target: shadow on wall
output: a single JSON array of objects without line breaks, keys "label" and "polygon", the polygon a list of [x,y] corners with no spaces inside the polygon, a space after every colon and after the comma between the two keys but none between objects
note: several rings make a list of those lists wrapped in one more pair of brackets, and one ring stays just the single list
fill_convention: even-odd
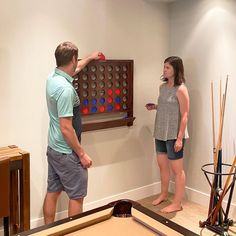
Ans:
[{"label": "shadow on wall", "polygon": [[149,128],[147,126],[143,126],[137,135],[137,127],[133,126],[134,127],[125,127],[113,128],[104,130],[87,132],[82,134],[82,145],[91,157],[93,160],[93,167],[112,164],[119,162],[129,161],[127,160],[142,158],[145,156],[153,156],[153,144],[152,135]]},{"label": "shadow on wall", "polygon": [[[188,126],[189,138],[186,142],[185,150],[184,157],[185,155],[184,162],[186,169],[186,171],[190,173],[194,173],[191,171],[197,167],[193,165],[193,153],[197,153],[199,149],[198,144],[197,146],[196,140],[198,140],[198,134],[197,130],[200,125],[200,121],[203,114],[200,108],[200,110],[191,110],[191,108],[190,107],[190,112],[188,122]],[[191,103],[191,107],[192,107],[201,106],[203,102],[200,96],[200,92],[196,91],[198,90],[193,90],[189,89]]]},{"label": "shadow on wall", "polygon": [[144,149],[145,154],[148,158],[152,158],[155,154],[154,141],[153,133],[153,129],[154,125],[153,124],[151,128],[147,125],[143,126],[142,127],[139,134],[139,139],[141,143],[142,149],[143,151]]},{"label": "shadow on wall", "polygon": [[1,70],[0,89],[0,98],[1,116],[0,129],[2,134],[4,134],[4,140],[2,139],[3,137],[0,139],[0,146],[4,146],[12,144],[13,143],[9,143],[10,137],[10,133],[11,122],[10,124],[11,118],[11,106],[8,105],[10,100],[12,97],[12,93],[10,84],[11,74],[10,60],[10,56],[9,52],[2,48],[0,48],[0,66]]},{"label": "shadow on wall", "polygon": [[201,92],[197,90],[200,88],[196,85],[201,82],[200,81],[200,76],[196,67],[196,62],[195,64],[194,59],[188,58],[186,58],[184,64],[185,64],[186,72],[185,70],[186,84],[188,89],[190,100],[190,107],[188,123],[188,128],[189,138],[186,142],[184,163],[187,174],[188,176],[188,173],[193,173],[192,170],[196,168],[193,164],[193,156],[190,154],[196,153],[199,148],[196,144],[196,140],[198,140],[198,136],[197,127],[200,127],[200,122],[202,115],[203,117],[202,109],[196,109],[202,107],[203,103],[201,96]]},{"label": "shadow on wall", "polygon": [[0,85],[1,91],[1,97],[0,101],[2,104],[9,99],[11,90],[10,89],[11,68],[10,67],[10,55],[8,51],[2,48],[0,48],[0,57],[1,75]]}]

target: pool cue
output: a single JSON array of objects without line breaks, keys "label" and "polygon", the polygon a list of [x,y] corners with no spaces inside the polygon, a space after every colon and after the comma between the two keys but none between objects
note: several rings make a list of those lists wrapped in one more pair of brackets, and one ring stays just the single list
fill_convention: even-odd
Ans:
[{"label": "pool cue", "polygon": [[221,115],[222,107],[222,80],[220,80],[220,113]]},{"label": "pool cue", "polygon": [[[230,204],[232,200],[233,192],[235,184],[235,178],[233,182],[232,184],[228,199],[228,201],[225,214],[224,222],[227,222],[228,218],[229,211],[230,207]],[[236,167],[235,170],[235,175],[234,173],[233,177],[234,179],[236,175]]]},{"label": "pool cue", "polygon": [[[217,173],[222,173],[222,141],[221,139],[221,144],[219,149],[218,158],[217,169]],[[220,112],[222,112],[222,80],[220,80]],[[223,220],[223,212],[221,208],[219,210],[219,216],[218,221],[220,225],[224,222],[222,222]],[[219,189],[222,189],[222,175],[218,175],[218,181],[219,181],[218,185]],[[217,200],[216,198],[216,202],[217,204]],[[222,135],[221,138],[222,140]],[[226,97],[225,98],[226,100]]]},{"label": "pool cue", "polygon": [[[221,139],[220,146],[218,155],[217,172],[218,173],[222,173],[222,141]],[[216,188],[218,185],[219,189],[222,189],[222,175],[217,175],[218,179],[217,177],[217,181]],[[222,113],[222,80],[220,80],[220,113]],[[221,208],[219,211],[219,216],[218,221],[221,226],[223,219],[223,214]],[[215,201],[214,206],[216,205],[217,201],[217,196],[215,196]]]},{"label": "pool cue", "polygon": [[220,149],[220,148],[222,145],[222,139],[223,129],[224,117],[225,111],[226,99],[228,84],[228,76],[227,74],[225,89],[225,93],[223,94],[222,105],[221,111],[220,114],[220,123],[218,137],[217,143],[216,152],[214,156],[214,167],[215,173],[217,169],[218,157],[218,153]]},{"label": "pool cue", "polygon": [[215,128],[214,113],[214,95],[213,86],[213,82],[211,82],[211,97],[212,105],[211,103],[212,107],[212,125],[213,139],[213,153],[215,153]]},{"label": "pool cue", "polygon": [[[214,173],[217,173],[218,168],[219,164],[218,162],[219,158],[219,150],[221,145],[220,141],[221,142],[220,136],[222,135],[223,126],[223,122],[222,115],[223,110],[222,108],[220,115],[220,123],[218,137],[217,143],[217,147],[213,149],[214,161]],[[214,175],[213,180],[211,187],[210,201],[208,211],[208,220],[210,220],[212,215],[212,210],[213,210],[215,206],[217,201],[216,196],[216,191],[218,183],[218,175]],[[223,108],[223,103],[222,106]],[[212,104],[214,104],[213,102]],[[215,144],[214,145],[215,147]]]},{"label": "pool cue", "polygon": [[212,220],[211,225],[215,225],[213,224],[215,223],[217,214],[221,207],[221,204],[228,188],[229,182],[231,178],[231,175],[235,167],[236,163],[236,156],[235,156],[229,172],[226,180],[222,194],[221,193],[220,198],[218,202],[214,211],[213,217]]},{"label": "pool cue", "polygon": [[[235,172],[233,176],[234,179],[232,183],[228,199],[228,201],[225,214],[224,220],[225,224],[227,222],[229,223],[228,215],[229,215],[230,206],[232,199],[234,189],[236,177],[236,166],[235,168]],[[236,149],[235,140],[234,141],[234,153],[236,153]]]},{"label": "pool cue", "polygon": [[[219,175],[217,175],[217,185],[216,185],[221,191],[222,187],[222,146],[221,146],[219,151],[218,158],[217,169],[217,173],[219,173]],[[219,214],[218,221],[221,226],[223,219],[223,213],[221,207],[219,210]],[[218,192],[216,196],[215,197],[215,201],[214,206],[216,205],[219,199],[219,189]]]},{"label": "pool cue", "polygon": [[[212,126],[213,142],[213,156],[215,156],[216,149],[215,144],[215,129],[214,112],[214,95],[213,86],[213,82],[211,82],[211,98],[212,114]],[[214,190],[213,185],[211,189],[211,190],[209,206],[208,211],[208,217],[209,217],[212,210],[213,198],[214,194]],[[213,183],[214,184],[215,180],[214,182],[215,177],[214,176]]]},{"label": "pool cue", "polygon": [[[221,143],[218,156],[218,168],[217,172],[220,173],[222,172],[222,141],[219,143]],[[222,111],[222,80],[220,80],[220,114]],[[222,188],[222,179],[220,175],[219,176],[219,187]]]},{"label": "pool cue", "polygon": [[217,171],[217,166],[218,160],[218,156],[221,145],[222,140],[223,128],[224,114],[225,108],[224,110],[225,106],[225,96],[223,93],[222,108],[220,115],[220,123],[219,127],[218,136],[216,150],[214,157],[214,169],[216,173]]}]

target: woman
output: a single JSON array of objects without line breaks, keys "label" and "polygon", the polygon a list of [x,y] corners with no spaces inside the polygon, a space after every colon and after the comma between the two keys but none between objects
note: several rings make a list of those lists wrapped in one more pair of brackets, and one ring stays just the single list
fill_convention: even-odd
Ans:
[{"label": "woman", "polygon": [[160,87],[160,91],[158,101],[158,105],[154,104],[147,104],[146,107],[149,110],[157,109],[155,124],[154,136],[155,140],[157,157],[157,162],[160,169],[161,183],[161,194],[153,201],[153,205],[157,205],[166,200],[168,196],[168,190],[170,178],[170,167],[174,174],[175,180],[175,195],[172,203],[160,211],[166,213],[176,212],[177,211],[182,210],[181,202],[184,194],[185,184],[185,174],[183,168],[183,154],[184,140],[188,138],[187,129],[187,124],[189,109],[189,98],[188,91],[185,85],[184,70],[182,59],[176,56],[172,56],[165,59],[164,64],[163,74],[162,78],[164,82]]}]

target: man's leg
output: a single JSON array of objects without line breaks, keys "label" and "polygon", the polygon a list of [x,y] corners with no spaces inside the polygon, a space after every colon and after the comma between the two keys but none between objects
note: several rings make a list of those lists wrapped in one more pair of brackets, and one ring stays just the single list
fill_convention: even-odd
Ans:
[{"label": "man's leg", "polygon": [[58,198],[61,192],[47,192],[46,196],[45,196],[43,208],[44,220],[45,224],[53,223],[55,218],[56,207]]},{"label": "man's leg", "polygon": [[83,202],[84,198],[79,198],[81,199],[70,199],[69,202],[68,216],[72,216],[77,214],[82,213],[83,209]]}]

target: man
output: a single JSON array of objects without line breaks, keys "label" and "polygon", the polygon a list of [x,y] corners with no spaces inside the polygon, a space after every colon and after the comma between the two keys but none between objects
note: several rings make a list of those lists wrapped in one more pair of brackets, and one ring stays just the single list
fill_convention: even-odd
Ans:
[{"label": "man", "polygon": [[95,52],[86,58],[78,61],[78,48],[70,42],[61,43],[56,49],[55,54],[56,62],[57,66],[52,74],[50,74],[47,80],[46,91],[47,104],[50,121],[48,137],[48,147],[47,151],[48,163],[48,182],[47,193],[45,197],[43,209],[44,215],[44,220],[46,224],[54,222],[57,201],[61,191],[65,191],[69,198],[68,215],[71,216],[82,212],[83,208],[83,200],[87,193],[87,186],[88,178],[87,169],[92,165],[92,161],[88,154],[86,153],[80,143],[81,139],[81,119],[79,111],[80,100],[72,84],[73,80],[72,76],[73,76],[83,69],[91,60],[99,59],[99,53]]}]

